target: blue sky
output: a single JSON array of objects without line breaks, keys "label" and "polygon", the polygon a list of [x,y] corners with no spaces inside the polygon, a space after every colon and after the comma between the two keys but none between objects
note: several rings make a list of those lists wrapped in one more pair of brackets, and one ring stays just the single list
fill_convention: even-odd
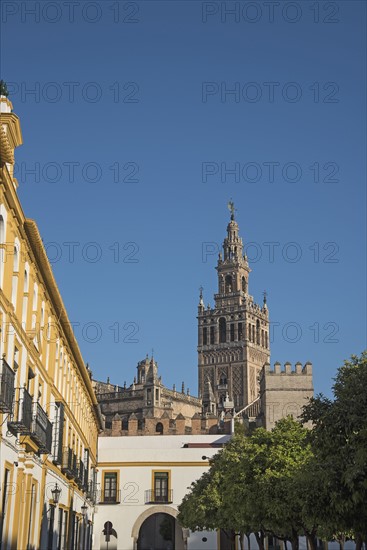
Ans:
[{"label": "blue sky", "polygon": [[8,81],[15,112],[21,117],[24,144],[16,154],[19,193],[26,215],[37,221],[84,358],[91,365],[95,378],[131,383],[138,361],[153,349],[165,384],[185,382],[194,395],[197,391],[197,319],[198,287],[203,284],[205,302],[212,304],[217,282],[215,270],[217,251],[223,240],[229,215],[226,205],[231,197],[237,207],[237,217],[251,265],[250,291],[259,302],[266,288],[273,334],[270,360],[313,362],[315,390],[329,394],[333,376],[345,358],[365,348],[366,326],[365,264],[366,112],[366,6],[364,2],[229,2],[123,2],[106,0],[102,2],[1,2],[1,77]]}]

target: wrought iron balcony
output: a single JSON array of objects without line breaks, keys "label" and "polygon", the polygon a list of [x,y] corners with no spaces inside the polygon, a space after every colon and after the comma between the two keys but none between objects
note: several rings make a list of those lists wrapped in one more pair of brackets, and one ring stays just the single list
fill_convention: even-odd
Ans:
[{"label": "wrought iron balcony", "polygon": [[86,485],[86,495],[88,499],[94,503],[95,501],[96,503],[96,486],[94,482],[93,481],[89,481]]},{"label": "wrought iron balcony", "polygon": [[62,465],[63,461],[63,449],[62,442],[63,444],[64,424],[64,407],[62,403],[58,403],[58,411],[57,416],[53,424],[53,433],[52,437],[53,441],[53,462],[58,465]]},{"label": "wrought iron balcony", "polygon": [[45,453],[50,454],[52,450],[52,424],[48,418],[46,413],[40,405],[39,403],[34,403],[34,414],[33,418],[32,427],[31,437],[37,444],[39,448],[39,453]]},{"label": "wrought iron balcony", "polygon": [[77,464],[77,471],[75,479],[79,487],[82,487],[84,483],[85,474],[86,472],[83,461],[81,459]]},{"label": "wrought iron balcony", "polygon": [[11,368],[3,357],[0,369],[0,411],[6,413],[11,413],[13,409],[14,389],[15,372]]},{"label": "wrought iron balcony", "polygon": [[69,478],[75,478],[77,475],[77,461],[76,456],[70,448],[66,447],[65,447],[63,451],[62,470]]},{"label": "wrought iron balcony", "polygon": [[120,504],[121,492],[120,490],[108,489],[110,490],[103,490],[99,491],[98,498],[98,504]]},{"label": "wrought iron balcony", "polygon": [[145,493],[145,503],[148,504],[154,504],[161,503],[159,504],[166,503],[164,504],[172,503],[173,501],[173,490],[171,489],[169,490],[161,490],[157,491],[153,490],[146,490]]},{"label": "wrought iron balcony", "polygon": [[32,407],[32,397],[24,387],[19,389],[19,400],[14,403],[13,410],[12,418],[8,423],[8,428],[11,433],[16,436],[19,433],[23,435],[30,435],[32,432],[32,424],[33,420]]}]

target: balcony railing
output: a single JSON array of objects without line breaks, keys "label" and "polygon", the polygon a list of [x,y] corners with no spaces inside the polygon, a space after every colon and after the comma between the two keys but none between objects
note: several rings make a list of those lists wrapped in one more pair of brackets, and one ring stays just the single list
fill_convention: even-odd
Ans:
[{"label": "balcony railing", "polygon": [[82,487],[84,483],[85,473],[86,473],[83,461],[81,459],[77,465],[77,468],[76,481],[80,488],[81,487]]},{"label": "balcony railing", "polygon": [[63,449],[62,442],[63,444],[64,422],[64,407],[62,403],[58,403],[58,407],[57,414],[55,420],[53,424],[53,432],[52,436],[53,442],[53,461],[55,464],[62,465],[63,461]]},{"label": "balcony railing", "polygon": [[121,491],[119,490],[100,490],[98,496],[98,504],[116,504],[120,503]]},{"label": "balcony railing", "polygon": [[75,478],[77,475],[77,461],[76,456],[70,448],[66,447],[63,451],[62,470],[69,478]]},{"label": "balcony railing", "polygon": [[169,490],[162,490],[158,491],[152,490],[146,490],[145,493],[145,503],[147,504],[166,503],[172,503],[173,501],[173,490],[171,489]]},{"label": "balcony railing", "polygon": [[96,486],[94,482],[93,481],[89,481],[86,486],[86,495],[88,499],[94,503],[95,501],[96,503]]},{"label": "balcony railing", "polygon": [[19,400],[14,403],[13,410],[13,414],[11,419],[8,423],[8,428],[11,433],[16,436],[18,432],[24,435],[30,435],[32,432],[32,423],[33,419],[32,408],[32,397],[24,387],[19,389]]},{"label": "balcony railing", "polygon": [[13,409],[14,389],[15,371],[14,373],[3,357],[0,369],[0,411],[6,413],[11,413]]},{"label": "balcony railing", "polygon": [[49,420],[46,413],[40,405],[39,403],[34,403],[34,413],[32,425],[32,429],[31,438],[36,442],[39,447],[39,453],[45,453],[50,454],[52,450],[52,424]]}]

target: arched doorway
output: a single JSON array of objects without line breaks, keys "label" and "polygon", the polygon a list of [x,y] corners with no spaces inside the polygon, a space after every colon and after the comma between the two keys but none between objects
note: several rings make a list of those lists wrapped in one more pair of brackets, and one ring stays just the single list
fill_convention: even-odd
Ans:
[{"label": "arched doorway", "polygon": [[[139,531],[139,537],[137,543],[137,550],[176,550],[176,524],[177,522],[173,516],[165,513],[156,513],[149,516],[142,524]],[[181,548],[179,544],[177,548]]]},{"label": "arched doorway", "polygon": [[[183,550],[187,549],[187,538],[189,535],[189,529],[183,529],[177,520],[178,512],[177,510],[169,506],[163,505],[155,505],[147,509],[141,514],[137,518],[132,528],[131,534],[133,541],[133,550],[160,550],[161,547],[152,545],[155,541],[149,541],[151,544],[146,547],[143,546],[144,541],[142,540],[141,533],[145,530],[141,531],[146,520],[151,517],[157,515],[169,516],[173,518],[174,522],[174,550]],[[162,548],[165,550],[171,546],[168,546],[169,541],[164,541],[168,544]],[[166,529],[163,527],[164,533]]]}]

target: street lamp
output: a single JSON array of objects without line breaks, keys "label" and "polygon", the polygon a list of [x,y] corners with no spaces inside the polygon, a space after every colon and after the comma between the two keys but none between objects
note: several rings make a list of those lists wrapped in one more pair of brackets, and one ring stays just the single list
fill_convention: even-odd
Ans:
[{"label": "street lamp", "polygon": [[62,492],[57,483],[55,483],[55,486],[51,491],[53,502],[56,506],[58,504],[61,493]]},{"label": "street lamp", "polygon": [[81,511],[83,518],[85,517],[88,509],[88,507],[85,502],[81,507]]}]

